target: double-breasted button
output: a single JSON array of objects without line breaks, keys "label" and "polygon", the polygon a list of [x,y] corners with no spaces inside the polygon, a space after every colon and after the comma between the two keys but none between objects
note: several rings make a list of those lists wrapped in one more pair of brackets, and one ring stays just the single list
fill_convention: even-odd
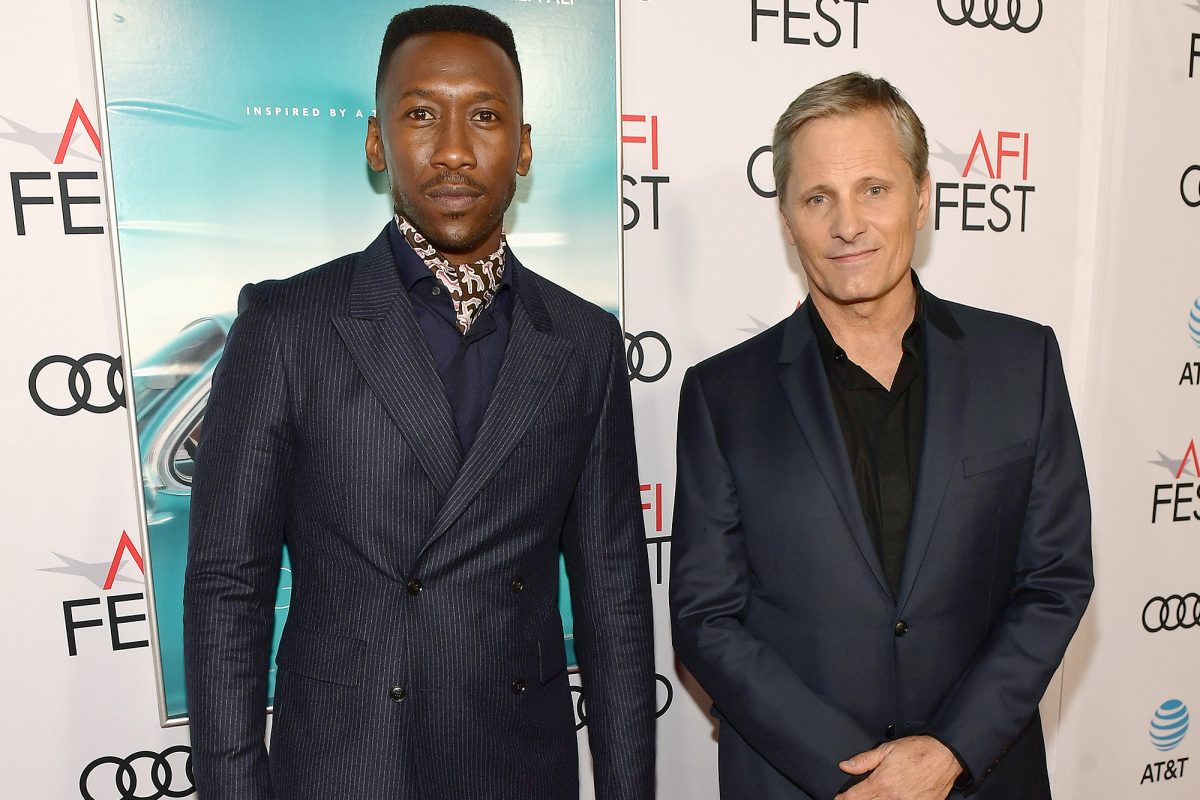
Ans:
[{"label": "double-breasted button", "polygon": [[895,738],[896,729],[894,724],[888,724],[885,729],[885,738],[890,739],[888,740]]},{"label": "double-breasted button", "polygon": [[526,587],[524,580],[520,577],[516,577],[511,584],[512,591],[515,593],[520,593],[524,591]]},{"label": "double-breasted button", "polygon": [[514,695],[520,695],[524,693],[527,687],[526,682],[522,679],[519,678],[514,680],[511,686],[511,689]]},{"label": "double-breasted button", "polygon": [[409,580],[406,585],[406,590],[409,595],[416,596],[422,592],[424,587],[421,581],[415,578]]},{"label": "double-breasted button", "polygon": [[903,637],[908,631],[908,624],[903,620],[899,620],[894,627],[894,633],[896,637]]},{"label": "double-breasted button", "polygon": [[402,686],[397,685],[392,687],[389,691],[389,698],[396,703],[402,703],[407,697],[407,690]]}]

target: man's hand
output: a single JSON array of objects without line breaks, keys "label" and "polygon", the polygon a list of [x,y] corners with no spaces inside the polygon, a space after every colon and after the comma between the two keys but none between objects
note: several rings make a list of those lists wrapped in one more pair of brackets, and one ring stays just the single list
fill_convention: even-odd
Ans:
[{"label": "man's hand", "polygon": [[841,770],[854,776],[872,772],[867,779],[836,796],[835,800],[945,800],[962,770],[961,764],[950,750],[935,738],[927,736],[910,736],[893,741],[854,756],[838,764]]}]

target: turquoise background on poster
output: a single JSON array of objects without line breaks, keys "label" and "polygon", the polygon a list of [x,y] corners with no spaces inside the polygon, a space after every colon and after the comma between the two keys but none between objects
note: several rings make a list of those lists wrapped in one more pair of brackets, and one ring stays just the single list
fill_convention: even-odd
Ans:
[{"label": "turquoise background on poster", "polygon": [[[133,368],[148,533],[146,542],[166,719],[185,717],[181,620],[191,465],[188,435],[200,429],[211,374],[241,285],[293,274],[367,245],[391,217],[385,177],[369,172],[363,150],[367,118],[374,110],[374,83],[383,31],[391,15],[424,2],[277,2],[97,0],[98,20],[129,355]],[[615,313],[620,299],[620,189],[618,164],[616,0],[577,0],[570,4],[532,0],[477,0],[473,3],[504,18],[515,31],[525,85],[524,119],[533,126],[534,163],[505,219],[510,244],[525,265]],[[285,572],[278,602],[284,615],[290,583]]]}]

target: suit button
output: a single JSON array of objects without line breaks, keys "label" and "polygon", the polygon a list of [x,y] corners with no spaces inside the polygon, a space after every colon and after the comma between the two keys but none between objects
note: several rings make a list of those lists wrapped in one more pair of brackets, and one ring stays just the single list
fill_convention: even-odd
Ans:
[{"label": "suit button", "polygon": [[511,689],[514,695],[522,695],[526,690],[526,683],[523,679],[519,679],[514,680],[511,686]]},{"label": "suit button", "polygon": [[513,593],[519,593],[523,592],[526,587],[524,580],[520,577],[516,577],[512,582],[511,586]]},{"label": "suit button", "polygon": [[423,584],[418,579],[410,579],[406,585],[406,590],[409,595],[416,596],[420,594],[423,590]]},{"label": "suit button", "polygon": [[885,729],[885,737],[889,740],[895,737],[896,730],[894,724],[888,724]]},{"label": "suit button", "polygon": [[402,703],[407,697],[407,692],[405,688],[401,686],[393,686],[389,692],[389,698],[396,703]]},{"label": "suit button", "polygon": [[899,620],[894,627],[894,633],[896,637],[903,637],[908,631],[908,624],[903,620]]}]

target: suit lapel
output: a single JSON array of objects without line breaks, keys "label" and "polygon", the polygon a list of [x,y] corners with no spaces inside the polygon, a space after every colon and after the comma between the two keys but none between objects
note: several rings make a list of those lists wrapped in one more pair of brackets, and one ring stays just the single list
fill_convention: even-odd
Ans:
[{"label": "suit lapel", "polygon": [[789,318],[785,327],[780,359],[782,369],[780,379],[791,408],[823,476],[840,510],[855,543],[883,591],[891,597],[876,548],[869,534],[859,501],[847,453],[817,341],[811,325],[807,307],[810,299]]},{"label": "suit lapel", "polygon": [[390,417],[400,430],[438,490],[444,496],[454,482],[462,457],[448,401],[399,276],[386,230],[355,261],[351,287],[349,309],[335,311],[331,318],[360,370]]},{"label": "suit lapel", "polygon": [[926,405],[923,442],[909,535],[901,577],[898,607],[902,609],[911,593],[924,560],[952,473],[962,459],[963,424],[970,390],[962,332],[944,302],[921,289],[925,318],[925,357]]},{"label": "suit lapel", "polygon": [[515,445],[526,432],[555,386],[572,350],[570,342],[555,334],[537,286],[522,269],[510,252],[507,257],[513,259],[513,318],[503,362],[488,406],[474,442],[438,514],[422,552],[447,531],[499,469]]}]

